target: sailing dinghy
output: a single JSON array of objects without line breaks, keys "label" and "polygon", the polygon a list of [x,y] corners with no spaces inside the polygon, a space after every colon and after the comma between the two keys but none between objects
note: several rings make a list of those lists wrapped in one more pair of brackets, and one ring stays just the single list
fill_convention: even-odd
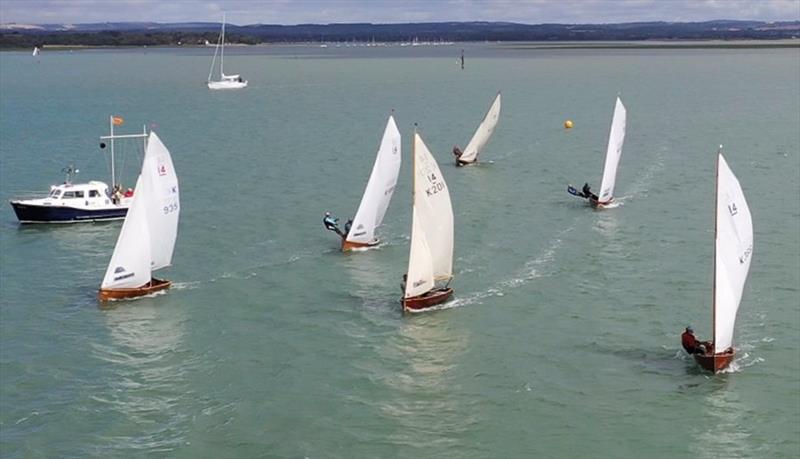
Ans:
[{"label": "sailing dinghy", "polygon": [[[238,89],[246,87],[248,83],[247,80],[243,80],[240,75],[228,75],[224,74],[224,57],[225,35],[225,16],[223,13],[223,18],[220,36],[217,43],[208,78],[207,83],[208,88],[212,90],[233,89]],[[216,58],[219,52],[220,58],[220,79],[212,82],[212,75],[214,71]]]},{"label": "sailing dinghy", "polygon": [[464,151],[462,152],[455,146],[453,152],[456,158],[456,166],[461,166],[476,163],[479,155],[491,137],[498,122],[501,108],[501,94],[499,91],[497,95],[482,121]]},{"label": "sailing dinghy", "polygon": [[401,163],[401,136],[394,119],[391,115],[387,123],[374,165],[359,207],[351,225],[346,234],[342,239],[341,249],[346,252],[354,249],[372,247],[378,245],[379,241],[375,235],[375,230],[381,224],[392,197],[399,174]]},{"label": "sailing dinghy", "polygon": [[[453,294],[453,289],[448,286],[453,277],[452,271],[454,232],[453,213],[449,192],[438,165],[420,136],[415,130],[413,149],[413,185],[412,230],[408,270],[405,278],[404,295],[402,301],[404,312],[419,312],[445,301]],[[442,286],[436,286],[437,281],[447,283]]]},{"label": "sailing dinghy", "polygon": [[179,198],[178,181],[169,152],[156,134],[151,132],[148,139],[142,169],[136,184],[136,191],[133,201],[122,226],[116,245],[98,294],[99,300],[104,301],[138,297],[169,288],[172,282],[152,277],[152,272],[170,265],[177,235],[179,211]]},{"label": "sailing dinghy", "polygon": [[753,231],[751,214],[740,185],[723,156],[720,149],[717,159],[717,175],[715,217],[714,273],[712,307],[712,344],[705,354],[693,354],[696,361],[702,368],[715,373],[726,368],[734,358],[733,337],[736,318],[753,253]]},{"label": "sailing dinghy", "polygon": [[604,169],[599,196],[591,192],[588,185],[584,185],[582,192],[577,190],[570,184],[567,191],[575,196],[587,198],[592,207],[597,208],[603,208],[614,202],[614,191],[617,172],[622,153],[626,129],[626,110],[619,97],[617,97],[609,137]]}]

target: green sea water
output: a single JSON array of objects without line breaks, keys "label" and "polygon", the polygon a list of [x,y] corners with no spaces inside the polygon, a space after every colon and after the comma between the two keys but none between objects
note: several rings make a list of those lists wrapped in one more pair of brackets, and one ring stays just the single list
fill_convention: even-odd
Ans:
[{"label": "green sea water", "polygon": [[[0,53],[0,196],[5,201],[62,181],[61,167],[75,163],[81,180],[108,180],[108,158],[97,146],[112,113],[125,117],[124,133],[152,126],[170,150],[181,184],[182,212],[173,266],[158,273],[176,283],[168,293],[100,309],[95,296],[115,243],[121,223],[21,227],[7,202],[0,210],[0,453],[3,458],[69,457],[504,458],[555,457],[677,458],[797,457],[800,452],[800,58],[799,50],[509,50],[487,45],[467,45],[465,70],[457,63],[461,47],[327,48],[229,48],[225,68],[250,80],[248,89],[213,93],[205,88],[211,49],[84,50],[72,52]],[[688,323],[704,338],[710,334],[715,153],[720,143],[754,214],[755,249],[734,336],[738,355],[730,371],[715,377],[700,370],[680,349],[679,334]],[[409,316],[399,310],[400,281],[407,265],[410,231],[411,141],[414,123],[439,162],[450,191],[455,214],[454,297],[441,311]],[[335,236],[320,223],[325,210],[347,219],[355,212],[391,109],[403,134],[404,162],[394,198],[381,229],[382,247],[362,253],[341,254]],[[614,101],[618,93],[628,110],[627,134],[617,183],[618,207],[597,213],[566,192],[567,183],[599,185]],[[500,122],[477,167],[455,169],[449,152],[455,142],[464,147],[498,90],[504,92]],[[126,184],[133,184],[140,158],[134,148],[121,148],[120,168]]]}]

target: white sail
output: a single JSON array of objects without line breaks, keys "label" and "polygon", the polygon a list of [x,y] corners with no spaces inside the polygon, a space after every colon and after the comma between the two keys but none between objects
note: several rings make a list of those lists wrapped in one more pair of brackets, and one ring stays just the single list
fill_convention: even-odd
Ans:
[{"label": "white sail", "polygon": [[498,93],[493,103],[487,112],[485,117],[478,127],[475,133],[459,159],[465,162],[471,162],[475,160],[490,138],[493,133],[498,121],[501,108],[501,93]]},{"label": "white sail", "polygon": [[421,226],[420,219],[416,207],[412,211],[412,231],[409,260],[405,292],[405,298],[421,295],[433,289],[435,284],[433,270],[433,260],[431,251],[426,239],[425,231]]},{"label": "white sail", "polygon": [[151,256],[152,264],[151,269],[154,271],[170,265],[177,235],[180,206],[178,181],[171,157],[169,152],[156,134],[151,132],[148,140],[142,172],[142,178],[144,190],[137,189],[135,195],[145,200],[147,215],[147,221],[151,236]]},{"label": "white sail", "polygon": [[[413,226],[406,297],[415,295],[409,295],[409,288],[414,289],[414,285],[424,279],[416,274],[430,271],[434,280],[450,279],[452,275],[452,262],[454,233],[453,214],[449,191],[437,163],[419,135],[414,133],[414,177]],[[432,282],[423,292],[433,289]],[[421,265],[426,262],[430,263],[429,267]]]},{"label": "white sail", "polygon": [[370,243],[376,241],[375,230],[381,223],[392,197],[397,182],[401,164],[401,136],[394,119],[391,115],[387,123],[372,171],[351,228],[346,239],[351,242]]},{"label": "white sail", "polygon": [[599,203],[609,203],[614,197],[614,190],[617,171],[622,152],[626,128],[626,110],[620,99],[617,98],[609,136],[603,176],[600,189],[599,198]]},{"label": "white sail", "polygon": [[129,209],[123,224],[112,256],[100,288],[133,288],[142,286],[151,280],[151,260],[150,253],[147,249],[150,245],[150,235],[147,223],[147,213],[144,201],[138,192],[143,186],[143,180],[140,174],[136,184],[137,192]]},{"label": "white sail", "polygon": [[721,153],[718,156],[715,253],[714,302],[714,341],[716,353],[722,353],[732,345],[735,321],[751,261],[753,249],[753,231],[751,214],[740,185]]},{"label": "white sail", "polygon": [[38,47],[34,47],[34,49],[32,53],[32,56],[36,57],[37,56],[40,54],[40,49]]}]

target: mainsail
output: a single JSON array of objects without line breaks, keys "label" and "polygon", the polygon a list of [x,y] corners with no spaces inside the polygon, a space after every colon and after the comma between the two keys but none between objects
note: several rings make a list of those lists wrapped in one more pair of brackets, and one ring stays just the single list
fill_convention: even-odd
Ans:
[{"label": "mainsail", "polygon": [[169,152],[155,133],[150,133],[141,172],[137,180],[133,201],[124,222],[105,276],[101,286],[104,289],[133,288],[142,286],[151,280],[151,271],[170,265],[177,234],[179,207],[178,183]]},{"label": "mainsail", "polygon": [[160,140],[158,136],[153,132],[149,137],[142,174],[146,191],[144,198],[147,212],[147,221],[151,236],[152,271],[171,265],[172,256],[177,235],[179,214],[179,196],[178,181],[169,151]]},{"label": "mainsail", "polygon": [[714,321],[714,343],[715,353],[721,353],[732,346],[735,320],[752,258],[753,246],[753,231],[751,214],[740,185],[721,153],[718,156],[717,184],[714,291],[713,307]]},{"label": "mainsail", "polygon": [[622,152],[626,128],[626,110],[618,96],[616,103],[612,121],[608,144],[603,176],[598,201],[601,203],[609,203],[614,197],[614,190],[617,171]]},{"label": "mainsail", "polygon": [[459,158],[460,161],[467,162],[471,162],[477,159],[478,154],[481,152],[493,133],[498,121],[501,108],[501,93],[498,93],[492,104],[463,153]]},{"label": "mainsail", "polygon": [[414,140],[414,175],[411,247],[405,294],[406,298],[420,295],[433,289],[435,280],[449,280],[452,276],[452,266],[454,231],[452,206],[448,189],[437,163],[419,135],[415,131]]},{"label": "mainsail", "polygon": [[376,241],[375,230],[381,223],[392,197],[397,182],[401,164],[401,136],[394,119],[391,115],[388,120],[373,168],[364,193],[346,240],[352,242],[368,244]]}]

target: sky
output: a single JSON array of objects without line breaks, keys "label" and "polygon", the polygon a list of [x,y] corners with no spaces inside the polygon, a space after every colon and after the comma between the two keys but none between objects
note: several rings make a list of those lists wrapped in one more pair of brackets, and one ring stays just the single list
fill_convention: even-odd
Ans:
[{"label": "sky", "polygon": [[361,22],[384,23],[467,21],[503,21],[529,24],[552,23],[610,23],[644,21],[701,21],[719,19],[778,21],[800,20],[800,0],[319,0],[0,0],[0,23],[23,23],[27,24],[56,23],[133,22],[219,22],[223,11],[227,12],[228,22],[239,25],[256,24],[346,23]]}]

